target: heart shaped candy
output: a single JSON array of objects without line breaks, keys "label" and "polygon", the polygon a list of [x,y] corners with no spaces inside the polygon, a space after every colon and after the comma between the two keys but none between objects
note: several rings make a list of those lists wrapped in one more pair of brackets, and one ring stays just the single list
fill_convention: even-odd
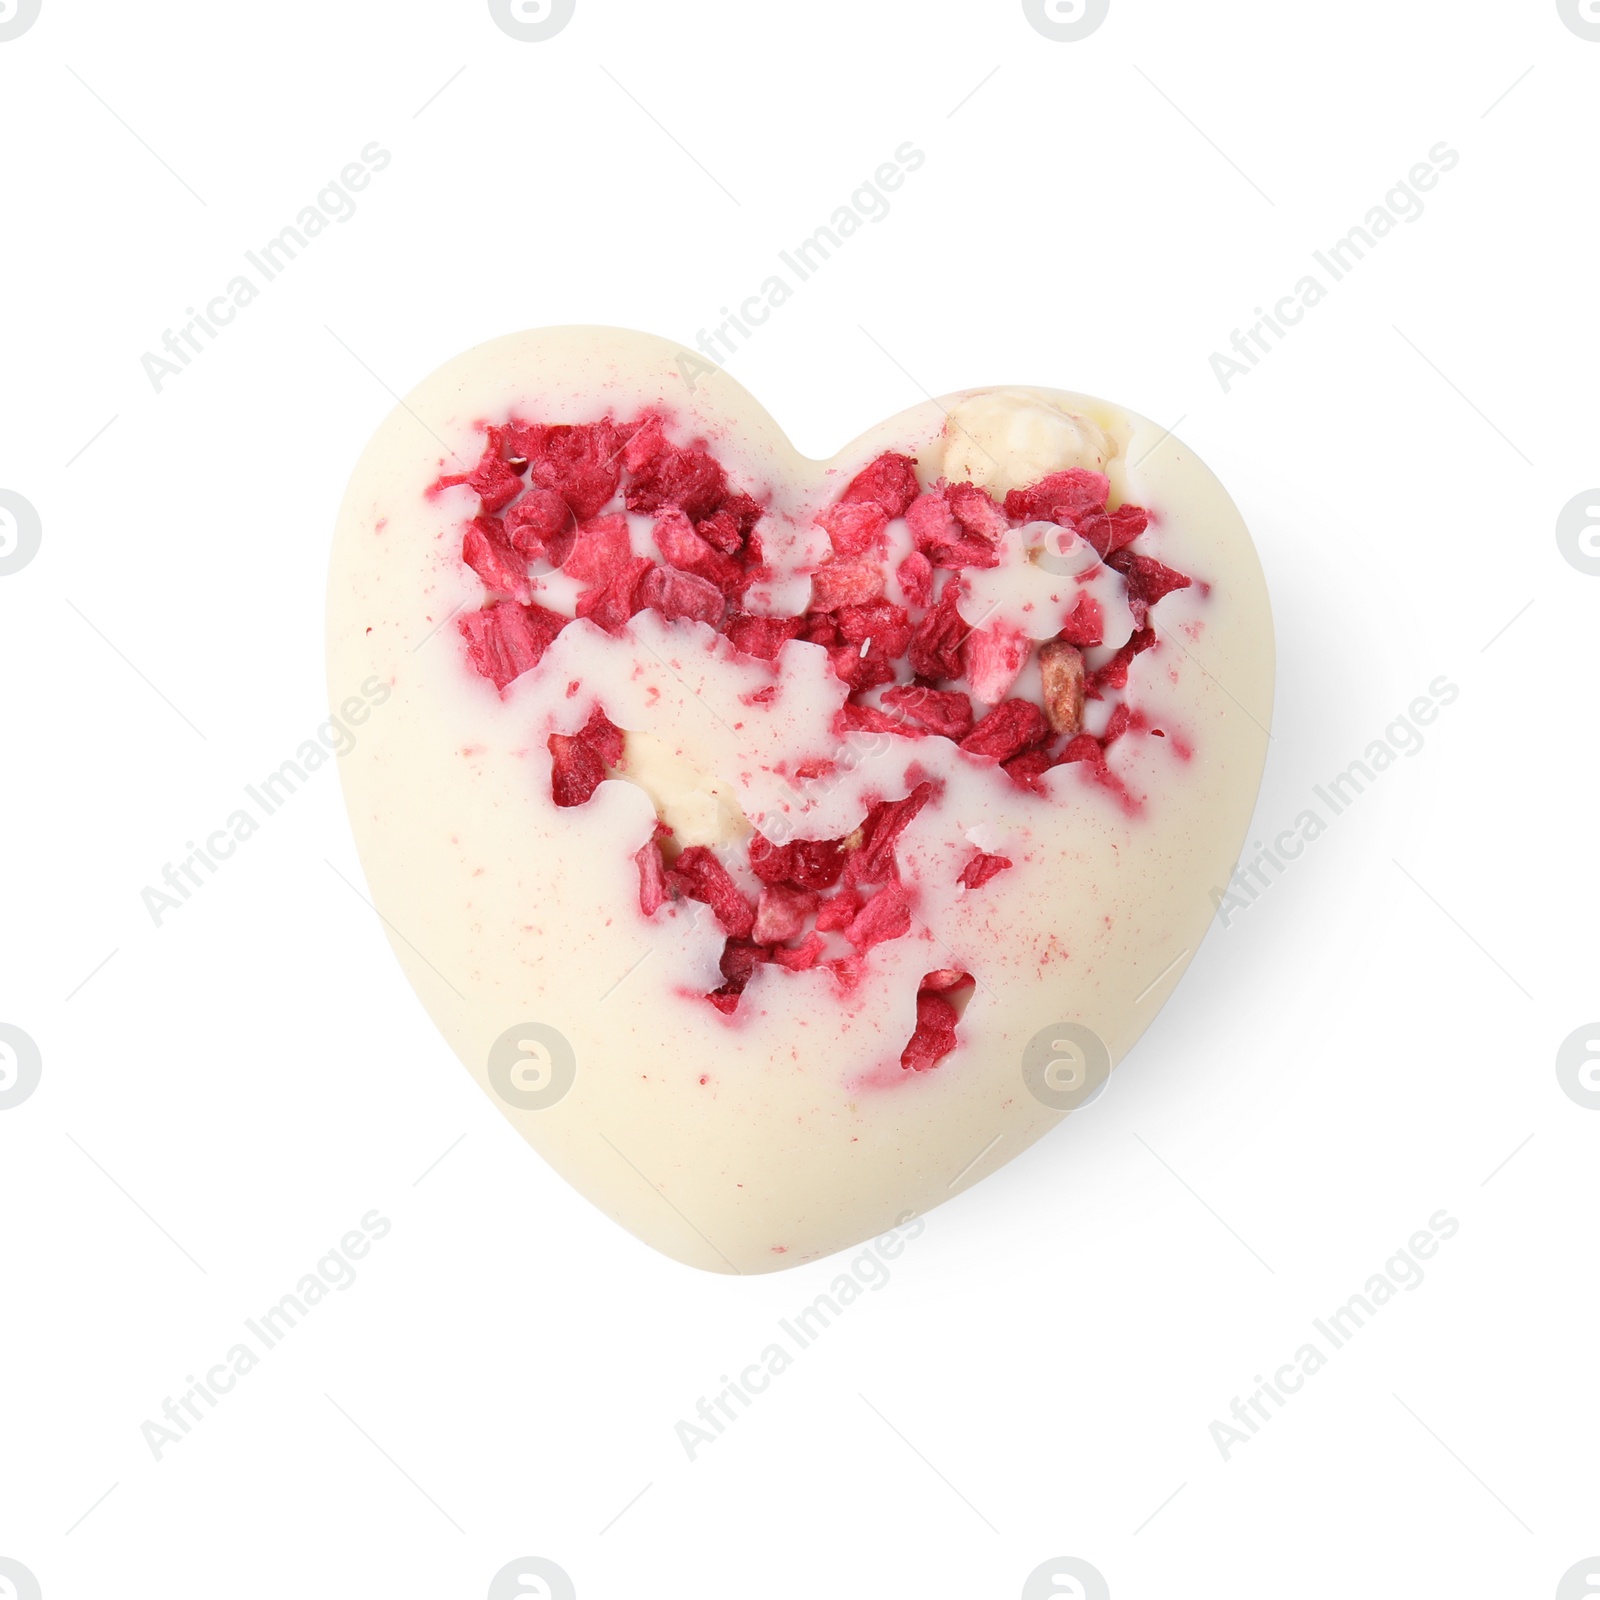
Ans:
[{"label": "heart shaped candy", "polygon": [[947,1199],[1007,1161],[1097,1091],[1179,981],[1237,859],[1264,763],[1274,670],[1270,613],[1259,563],[1238,513],[1208,469],[1153,423],[1093,398],[1041,389],[972,390],[901,413],[822,464],[802,458],[738,384],[668,341],[611,329],[563,328],[508,336],[463,354],[426,379],[384,422],[358,463],[339,517],[329,591],[329,663],[333,700],[390,693],[341,767],[357,845],[397,956],[436,1024],[499,1109],[568,1181],[645,1242],[712,1271],[771,1271],[847,1247]]}]

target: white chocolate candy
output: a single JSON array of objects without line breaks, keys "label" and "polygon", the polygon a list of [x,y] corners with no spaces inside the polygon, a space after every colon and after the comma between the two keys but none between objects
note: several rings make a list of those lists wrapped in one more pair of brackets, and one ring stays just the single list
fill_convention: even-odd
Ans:
[{"label": "white chocolate candy", "polygon": [[[827,463],[802,459],[748,393],[671,342],[613,329],[566,328],[511,335],[463,354],[423,381],[383,423],[357,465],[338,520],[329,590],[329,673],[335,704],[374,675],[393,690],[341,767],[356,843],[397,956],[437,1026],[501,1112],[570,1183],[645,1242],[696,1267],[745,1273],[778,1269],[843,1249],[960,1193],[1048,1132],[1131,1047],[1183,975],[1237,859],[1264,762],[1274,674],[1270,611],[1259,563],[1236,509],[1207,469],[1155,424],[1092,398],[1038,389],[991,389],[921,405],[875,428]],[[946,736],[834,731],[851,688],[837,675],[848,647],[790,639],[771,662],[741,653],[717,627],[643,608],[614,631],[574,619],[504,691],[474,669],[459,622],[495,598],[462,556],[464,527],[480,510],[471,487],[432,487],[478,462],[486,425],[624,422],[656,411],[675,446],[702,440],[735,488],[759,499],[762,571],[742,599],[747,614],[791,617],[856,561],[882,573],[890,608],[907,604],[908,522],[892,518],[879,555],[834,558],[818,516],[885,450],[915,457],[922,488],[970,481],[1000,498],[1071,467],[1108,474],[1111,506],[1145,507],[1152,523],[1128,548],[1194,580],[1148,604],[1155,640],[1082,713],[1088,735],[1113,737],[1103,755],[1013,775]],[[1069,527],[1013,515],[995,543],[996,566],[967,566],[956,621],[966,673],[935,693],[970,693],[975,716],[1032,718],[1056,761],[1065,747],[1036,709],[1044,692],[1038,641],[1054,638],[1085,593],[1099,605],[1103,642],[1081,648],[1090,683],[1144,619],[1121,572]],[[905,930],[869,944],[860,922],[812,934],[819,907],[799,891],[763,892],[749,852],[764,840],[843,840],[851,860],[874,803],[901,800],[924,783],[930,797],[897,838],[888,879],[864,879],[868,905],[901,916]],[[753,937],[767,952],[822,948],[815,965],[792,971],[773,955],[717,1007],[729,932],[711,906],[683,892],[645,913],[641,872],[663,823],[667,873],[679,849],[706,847],[757,914]],[[597,707],[625,736],[586,800],[556,804],[551,743],[580,733]],[[953,1049],[903,1065],[930,975],[961,972]],[[851,697],[859,715],[919,716],[918,688],[902,654],[893,676]],[[533,561],[532,600],[565,619],[589,584]],[[627,514],[628,549],[661,563],[653,517]],[[962,881],[978,852],[1011,862],[974,887]],[[1081,687],[1076,662],[1056,645],[1053,681]]]}]

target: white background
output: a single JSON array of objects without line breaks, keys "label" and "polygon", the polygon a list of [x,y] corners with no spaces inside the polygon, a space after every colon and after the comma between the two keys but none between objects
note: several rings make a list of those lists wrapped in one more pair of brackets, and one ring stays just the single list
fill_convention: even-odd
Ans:
[{"label": "white background", "polygon": [[[1118,1],[1090,39],[1053,43],[1013,3],[789,6],[589,0],[553,40],[519,44],[476,5],[45,4],[37,24],[0,48],[0,483],[38,508],[41,553],[0,583],[4,838],[0,1018],[38,1041],[41,1085],[0,1120],[0,1553],[32,1571],[44,1596],[479,1596],[514,1557],[558,1561],[582,1597],[1016,1596],[1040,1562],[1071,1554],[1131,1597],[1544,1596],[1600,1546],[1595,1254],[1600,1118],[1560,1090],[1558,1045],[1595,1017],[1595,577],[1561,558],[1559,509],[1597,482],[1594,112],[1600,49],[1563,24],[1556,5]],[[1278,832],[1442,673],[1460,697],[1266,894],[1211,935],[1179,990],[1102,1099],[968,1195],[930,1215],[885,1288],[867,1295],[692,1464],[673,1429],[839,1272],[832,1261],[753,1281],[696,1274],[636,1244],[546,1170],[466,1077],[409,991],[366,904],[331,764],[160,929],[139,896],[322,720],[323,571],[343,478],[392,399],[463,347],[525,325],[608,322],[693,341],[909,139],[927,162],[729,365],[810,454],[931,393],[1012,380],[1086,390],[1177,426],[1239,500],[1268,570],[1281,650],[1274,738],[1253,839]],[[352,1287],[325,1302],[158,1463],[139,1430],[373,1207],[393,1222]],[[139,362],[373,139],[393,154],[349,220],[330,228],[159,395]],[[1286,340],[1225,395],[1208,362],[1442,139],[1460,162]],[[1208,1430],[1443,1207],[1460,1232],[1258,1435],[1224,1461]]]}]

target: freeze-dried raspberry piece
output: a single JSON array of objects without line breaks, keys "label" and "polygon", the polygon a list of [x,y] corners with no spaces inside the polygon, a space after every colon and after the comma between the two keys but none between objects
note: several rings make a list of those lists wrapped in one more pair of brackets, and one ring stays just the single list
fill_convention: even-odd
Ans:
[{"label": "freeze-dried raspberry piece", "polygon": [[694,530],[708,545],[722,556],[733,557],[747,567],[759,567],[762,558],[760,543],[753,530],[763,513],[763,507],[752,497],[741,492],[730,495],[716,510],[694,522]]},{"label": "freeze-dried raspberry piece", "polygon": [[632,557],[627,518],[618,513],[593,518],[580,525],[560,570],[581,583],[604,583],[618,572]]},{"label": "freeze-dried raspberry piece", "polygon": [[834,977],[841,991],[849,992],[858,987],[865,972],[866,966],[865,959],[856,953],[846,956],[837,958],[824,964]]},{"label": "freeze-dried raspberry piece", "polygon": [[961,969],[947,968],[933,971],[927,974],[919,985],[919,993],[929,993],[944,994],[974,984],[973,975]]},{"label": "freeze-dried raspberry piece", "polygon": [[833,611],[842,606],[866,603],[882,596],[885,580],[881,564],[864,558],[850,561],[832,561],[817,569],[812,578],[811,611]]},{"label": "freeze-dried raspberry piece", "polygon": [[494,682],[499,690],[536,665],[569,619],[534,604],[524,605],[505,599],[458,618],[458,626],[467,643],[469,659],[479,673]]},{"label": "freeze-dried raspberry piece", "polygon": [[444,488],[464,484],[476,491],[480,499],[482,512],[497,513],[512,501],[523,487],[520,475],[503,460],[502,445],[505,429],[490,427],[487,442],[477,464],[466,473],[440,477],[432,488],[435,492]]},{"label": "freeze-dried raspberry piece", "polygon": [[1074,645],[1058,639],[1045,642],[1040,648],[1039,662],[1044,710],[1052,731],[1057,734],[1074,734],[1081,730],[1086,690],[1085,666],[1082,652]]},{"label": "freeze-dried raspberry piece", "polygon": [[884,452],[864,468],[852,479],[840,499],[846,503],[865,501],[875,502],[892,518],[903,516],[921,488],[916,477],[914,458],[893,452]]},{"label": "freeze-dried raspberry piece", "polygon": [[513,549],[507,540],[500,519],[489,516],[478,516],[468,524],[463,535],[462,560],[476,572],[488,588],[526,602],[530,595],[526,561]]},{"label": "freeze-dried raspberry piece", "polygon": [[1001,702],[1019,674],[1031,651],[1031,641],[1020,631],[997,623],[989,628],[971,632],[965,640],[962,652],[966,675],[975,698],[989,706]]},{"label": "freeze-dried raspberry piece", "polygon": [[652,565],[648,558],[631,558],[615,569],[611,577],[598,586],[586,589],[576,602],[576,616],[590,620],[608,632],[617,633],[641,606],[636,594],[641,581]]},{"label": "freeze-dried raspberry piece", "polygon": [[1049,726],[1042,711],[1032,701],[1011,699],[1002,702],[981,719],[970,734],[960,742],[960,748],[969,754],[1005,761],[1032,745],[1043,741],[1049,734]]},{"label": "freeze-dried raspberry piece", "polygon": [[964,482],[947,487],[946,497],[951,511],[963,531],[972,537],[992,543],[1005,534],[1008,528],[1008,520],[1004,510],[987,492],[970,483]]},{"label": "freeze-dried raspberry piece", "polygon": [[1095,646],[1103,643],[1104,629],[1103,611],[1097,599],[1088,593],[1079,593],[1073,612],[1067,618],[1057,637],[1064,642],[1081,647]]},{"label": "freeze-dried raspberry piece", "polygon": [[707,451],[697,448],[681,449],[668,444],[635,470],[625,494],[625,504],[630,511],[650,513],[670,506],[680,509],[691,521],[708,516],[727,498],[727,482],[723,469]]},{"label": "freeze-dried raspberry piece", "polygon": [[929,550],[928,555],[933,567],[955,570],[970,567],[981,570],[996,567],[1001,559],[995,548],[984,541],[970,538]]},{"label": "freeze-dried raspberry piece", "polygon": [[844,931],[854,919],[862,903],[862,897],[852,889],[846,888],[822,903],[816,915],[815,928],[820,933]]},{"label": "freeze-dried raspberry piece", "polygon": [[891,658],[897,658],[905,652],[909,644],[913,630],[906,611],[886,600],[844,605],[836,609],[835,620],[842,642],[859,647],[868,644],[875,650]]},{"label": "freeze-dried raspberry piece", "polygon": [[692,573],[716,585],[724,595],[735,596],[750,580],[732,558],[716,550],[695,531],[686,513],[674,506],[663,510],[656,519],[653,531],[654,541],[670,566]]},{"label": "freeze-dried raspberry piece", "polygon": [[807,642],[818,644],[826,648],[836,647],[843,642],[838,630],[836,619],[831,612],[816,611],[807,613],[801,618],[802,628],[798,636]]},{"label": "freeze-dried raspberry piece", "polygon": [[1132,722],[1132,715],[1129,708],[1125,703],[1115,707],[1104,730],[1100,736],[1100,742],[1103,750],[1125,734]]},{"label": "freeze-dried raspberry piece", "polygon": [[677,508],[667,508],[654,522],[653,539],[667,562],[684,570],[692,570],[712,553],[711,548],[693,527],[687,515]]},{"label": "freeze-dried raspberry piece", "polygon": [[900,1058],[903,1069],[914,1071],[929,1071],[956,1048],[957,1014],[953,1006],[939,994],[923,991],[918,993],[916,1004],[917,1021],[915,1029]]},{"label": "freeze-dried raspberry piece", "polygon": [[838,840],[796,840],[779,847],[757,832],[751,839],[749,857],[752,868],[758,878],[769,884],[789,884],[797,888],[818,890],[830,887],[838,881],[844,869],[846,856]]},{"label": "freeze-dried raspberry piece", "polygon": [[717,989],[709,993],[706,998],[726,1015],[736,1012],[739,1000],[757,966],[771,959],[772,952],[761,946],[741,938],[729,938],[725,943],[720,962],[720,968],[726,981]]},{"label": "freeze-dried raspberry piece", "polygon": [[935,490],[919,496],[905,515],[916,547],[934,567],[957,569],[966,566],[988,568],[999,564],[999,554],[986,538],[968,533],[957,520],[943,491]]},{"label": "freeze-dried raspberry piece", "polygon": [[1051,520],[1063,523],[1103,510],[1109,494],[1109,480],[1105,475],[1080,468],[1073,468],[1047,476],[1031,487],[1011,490],[1005,498],[1005,509],[1009,517],[1021,520]]},{"label": "freeze-dried raspberry piece", "polygon": [[544,424],[528,423],[514,417],[502,428],[502,451],[515,471],[522,472],[539,452],[540,445],[548,429]]},{"label": "freeze-dried raspberry piece", "polygon": [[729,619],[725,633],[736,649],[747,655],[775,662],[784,641],[801,636],[806,620],[800,617],[761,617],[740,613]]},{"label": "freeze-dried raspberry piece", "polygon": [[777,845],[758,832],[751,836],[749,848],[749,860],[755,874],[762,882],[770,884],[786,882],[790,877],[792,845]]},{"label": "freeze-dried raspberry piece", "polygon": [[617,491],[622,469],[618,458],[623,435],[608,417],[591,424],[559,425],[549,428],[539,442],[538,454],[530,460],[531,481],[561,494],[581,521],[596,516]]},{"label": "freeze-dried raspberry piece", "polygon": [[1129,504],[1124,504],[1111,513],[1095,512],[1077,519],[1074,524],[1077,533],[1090,544],[1103,559],[1111,553],[1124,547],[1147,528],[1149,521],[1148,513],[1142,508]]},{"label": "freeze-dried raspberry piece", "polygon": [[911,551],[896,568],[896,575],[905,599],[909,604],[921,607],[931,606],[933,602],[933,567],[927,557],[919,551]]},{"label": "freeze-dried raspberry piece", "polygon": [[923,493],[912,502],[905,514],[907,524],[917,548],[925,551],[934,546],[951,544],[959,541],[962,531],[951,510],[943,490],[936,488]]},{"label": "freeze-dried raspberry piece", "polygon": [[724,595],[715,585],[700,577],[671,567],[653,566],[641,579],[637,592],[638,606],[655,610],[668,620],[687,619],[704,622],[714,627],[721,621],[725,607]]},{"label": "freeze-dried raspberry piece", "polygon": [[826,947],[826,939],[814,930],[804,938],[799,945],[791,948],[777,948],[772,951],[771,958],[774,963],[790,971],[808,970],[816,965]]},{"label": "freeze-dried raspberry piece", "polygon": [[899,712],[930,732],[958,741],[971,731],[974,719],[971,704],[966,694],[959,691],[941,691],[914,685],[909,685],[886,690],[881,698],[883,704]]},{"label": "freeze-dried raspberry piece", "polygon": [[834,673],[856,693],[882,684],[892,682],[896,676],[894,662],[874,644],[864,650],[860,646],[842,645],[829,650],[829,657]]},{"label": "freeze-dried raspberry piece", "polygon": [[719,516],[726,514],[735,517],[742,538],[748,540],[764,512],[764,507],[754,496],[742,491],[736,491],[729,494],[715,514]]},{"label": "freeze-dried raspberry piece", "polygon": [[875,708],[846,701],[834,718],[833,730],[836,737],[843,737],[852,732],[878,732],[913,738],[923,737],[921,729],[911,727]]},{"label": "freeze-dried raspberry piece", "polygon": [[800,934],[808,917],[816,910],[819,898],[816,892],[770,885],[763,888],[757,906],[753,928],[753,938],[760,944],[780,944]]},{"label": "freeze-dried raspberry piece", "polygon": [[605,764],[614,766],[621,762],[625,747],[625,733],[613,723],[597,705],[579,735],[600,757]]},{"label": "freeze-dried raspberry piece", "polygon": [[1098,740],[1088,734],[1079,734],[1069,741],[1060,754],[1055,758],[1054,765],[1062,765],[1085,762],[1097,767],[1103,767],[1105,763],[1104,752]]},{"label": "freeze-dried raspberry piece", "polygon": [[587,802],[605,776],[605,768],[620,763],[623,751],[623,734],[597,706],[586,725],[575,735],[551,734],[547,742],[552,759],[552,798],[558,807],[573,807]]},{"label": "freeze-dried raspberry piece", "polygon": [[753,927],[754,911],[720,860],[706,846],[690,846],[682,851],[667,872],[669,883],[679,893],[708,905],[726,932],[739,940],[748,938]]},{"label": "freeze-dried raspberry piece", "polygon": [[970,630],[956,608],[962,588],[957,580],[950,580],[945,585],[936,604],[917,625],[909,647],[911,668],[918,677],[934,680],[959,678],[963,669],[959,647]]},{"label": "freeze-dried raspberry piece", "polygon": [[999,873],[1013,865],[1010,859],[1000,855],[986,853],[980,850],[967,861],[958,877],[957,882],[968,890],[977,889],[989,881]]},{"label": "freeze-dried raspberry piece", "polygon": [[876,501],[865,500],[857,502],[836,504],[818,514],[815,521],[828,532],[836,559],[846,560],[882,550],[885,530],[889,521],[888,513]]},{"label": "freeze-dried raspberry piece", "polygon": [[897,801],[881,801],[870,807],[861,827],[862,839],[860,846],[849,856],[846,867],[846,880],[855,885],[885,882],[897,878],[895,846],[904,830],[934,795],[934,783],[926,780],[917,785],[906,797]]},{"label": "freeze-dried raspberry piece", "polygon": [[1108,661],[1094,672],[1092,678],[1093,691],[1097,698],[1105,688],[1124,689],[1127,685],[1130,664],[1136,655],[1154,646],[1156,638],[1153,628],[1145,627],[1134,632],[1126,643],[1120,647]]},{"label": "freeze-dried raspberry piece", "polygon": [[743,547],[744,535],[740,530],[738,518],[725,507],[695,522],[694,526],[695,532],[713,548],[726,555],[734,555]]},{"label": "freeze-dried raspberry piece", "polygon": [[906,892],[898,882],[893,881],[878,890],[844,930],[845,937],[863,954],[881,942],[901,937],[910,930],[910,904]]},{"label": "freeze-dried raspberry piece", "polygon": [[622,462],[630,473],[640,472],[670,445],[664,430],[663,419],[655,413],[645,413],[627,430],[627,441],[622,450]]},{"label": "freeze-dried raspberry piece", "polygon": [[[670,897],[664,862],[658,837],[653,837],[633,855],[640,873],[640,907],[646,917],[652,916]],[[658,824],[658,835],[662,827]]]},{"label": "freeze-dried raspberry piece", "polygon": [[566,502],[555,490],[533,484],[506,512],[504,520],[505,532],[513,548],[529,561],[547,554],[550,547],[573,526],[573,512]]},{"label": "freeze-dried raspberry piece", "polygon": [[729,986],[740,992],[747,985],[756,967],[768,959],[768,953],[760,944],[741,937],[730,937],[725,943],[719,963],[720,969]]},{"label": "freeze-dried raspberry piece", "polygon": [[1192,585],[1190,578],[1150,557],[1125,550],[1112,552],[1105,563],[1124,575],[1130,602],[1139,601],[1146,607],[1152,606],[1167,594]]},{"label": "freeze-dried raspberry piece", "polygon": [[1044,790],[1040,780],[1054,763],[1047,745],[1037,745],[1023,751],[1019,754],[1001,763],[1001,768],[1012,781],[1033,792],[1042,794]]}]

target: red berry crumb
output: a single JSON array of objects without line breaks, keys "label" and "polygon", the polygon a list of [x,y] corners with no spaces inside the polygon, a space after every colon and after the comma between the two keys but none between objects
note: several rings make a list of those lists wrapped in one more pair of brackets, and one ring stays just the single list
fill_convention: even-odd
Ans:
[{"label": "red berry crumb", "polygon": [[434,490],[464,484],[477,491],[484,513],[498,512],[515,498],[523,486],[521,477],[502,457],[502,447],[505,430],[491,427],[487,431],[487,442],[478,463],[466,473],[441,477],[434,486]]},{"label": "red berry crumb", "polygon": [[505,512],[504,527],[510,543],[525,559],[534,560],[547,554],[552,544],[570,528],[574,515],[565,500],[554,490],[533,485]]},{"label": "red berry crumb", "polygon": [[916,475],[914,459],[903,454],[886,451],[864,468],[852,479],[841,498],[846,503],[869,501],[876,503],[892,518],[903,516],[920,489]]},{"label": "red berry crumb", "polygon": [[682,851],[668,871],[668,881],[680,894],[708,905],[726,932],[737,939],[748,939],[754,923],[754,912],[721,861],[706,846],[690,846]]},{"label": "red berry crumb", "polygon": [[561,568],[567,575],[583,583],[605,584],[632,556],[627,518],[620,513],[592,518],[580,525]]},{"label": "red berry crumb", "polygon": [[909,604],[921,607],[931,606],[933,599],[933,568],[926,555],[918,551],[911,551],[896,568],[896,575],[905,598]]},{"label": "red berry crumb", "polygon": [[942,691],[913,685],[887,689],[881,697],[882,703],[931,732],[959,742],[972,730],[974,715],[968,696],[960,691]]},{"label": "red berry crumb", "polygon": [[836,840],[798,840],[779,847],[758,833],[751,838],[749,855],[752,871],[766,884],[786,883],[798,888],[819,890],[833,886],[843,873],[846,859],[841,842]]},{"label": "red berry crumb", "polygon": [[905,891],[898,882],[891,882],[878,890],[843,931],[847,939],[863,954],[881,942],[902,937],[910,929],[910,903]]},{"label": "red berry crumb", "polygon": [[861,827],[862,841],[858,849],[849,856],[846,868],[847,880],[854,885],[881,883],[899,879],[894,849],[903,831],[934,795],[934,783],[925,780],[917,785],[910,794],[898,801],[881,801],[870,807]]},{"label": "red berry crumb", "polygon": [[[646,917],[652,916],[670,897],[664,862],[658,837],[652,837],[634,856],[640,875],[640,907]],[[663,830],[658,823],[658,834]]]},{"label": "red berry crumb", "polygon": [[627,558],[615,567],[607,579],[581,593],[576,604],[576,616],[591,620],[598,626],[613,633],[620,631],[631,616],[641,608],[638,590],[642,579],[652,566],[647,557]]},{"label": "red berry crumb", "polygon": [[597,515],[616,492],[623,471],[618,457],[624,436],[608,417],[589,424],[553,426],[546,430],[529,465],[532,481],[559,493],[581,521]]},{"label": "red berry crumb", "polygon": [[458,619],[458,626],[467,643],[469,659],[476,670],[502,690],[512,681],[535,666],[569,619],[534,604],[526,606],[507,599],[493,603]]},{"label": "red berry crumb", "polygon": [[970,754],[1005,761],[1031,745],[1048,739],[1050,729],[1043,713],[1031,700],[1011,699],[1002,702],[986,715],[960,744],[960,748]]},{"label": "red berry crumb", "polygon": [[977,851],[966,863],[956,881],[969,890],[977,889],[989,881],[1000,872],[1012,866],[1012,862],[1008,857]]},{"label": "red berry crumb", "polygon": [[639,607],[653,609],[669,620],[686,619],[704,622],[714,627],[721,621],[726,605],[722,591],[705,579],[669,566],[653,566],[641,579],[637,593]]},{"label": "red berry crumb", "polygon": [[917,1026],[901,1055],[901,1067],[913,1071],[924,1071],[932,1069],[955,1049],[957,1042],[956,1031],[958,1019],[955,1007],[938,993],[924,990],[918,992],[916,1003]]},{"label": "red berry crumb", "polygon": [[935,605],[917,625],[910,643],[910,664],[917,677],[932,680],[946,680],[960,677],[964,668],[959,648],[970,630],[956,608],[961,591],[958,581],[952,580],[945,584]]},{"label": "red berry crumb", "polygon": [[585,726],[575,735],[550,734],[548,744],[552,759],[552,798],[558,807],[573,807],[587,802],[605,776],[605,768],[621,762],[624,745],[624,733],[612,723],[597,706]]},{"label": "red berry crumb", "polygon": [[526,559],[515,550],[507,539],[504,526],[499,518],[481,514],[468,524],[463,534],[462,559],[481,578],[488,589],[526,602],[530,596]]},{"label": "red berry crumb", "polygon": [[1109,479],[1102,475],[1079,467],[1049,475],[1033,486],[1009,491],[1006,497],[1005,509],[1009,516],[1022,520],[1049,520],[1066,523],[1102,510],[1109,495]]}]

